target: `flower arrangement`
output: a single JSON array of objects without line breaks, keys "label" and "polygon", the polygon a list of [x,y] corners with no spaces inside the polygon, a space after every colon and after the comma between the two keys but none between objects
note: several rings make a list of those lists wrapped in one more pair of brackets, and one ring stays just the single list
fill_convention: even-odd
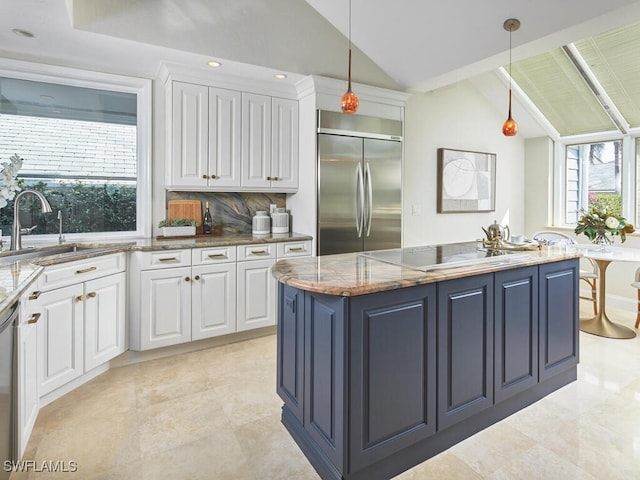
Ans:
[{"label": "flower arrangement", "polygon": [[24,160],[15,154],[10,157],[10,163],[6,162],[1,162],[2,168],[0,171],[0,208],[5,207],[9,201],[15,197],[16,192],[20,190],[20,188],[16,177],[18,172],[22,166]]},{"label": "flower arrangement", "polygon": [[626,220],[623,216],[610,212],[606,205],[592,205],[587,212],[582,211],[582,216],[578,222],[574,232],[578,234],[584,233],[591,241],[611,243],[606,234],[619,235],[624,244],[627,234],[633,233],[635,230],[634,226]]}]

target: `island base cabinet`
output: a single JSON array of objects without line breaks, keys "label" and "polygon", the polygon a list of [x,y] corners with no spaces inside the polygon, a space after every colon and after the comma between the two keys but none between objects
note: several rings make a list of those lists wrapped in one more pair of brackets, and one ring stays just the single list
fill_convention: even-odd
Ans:
[{"label": "island base cabinet", "polygon": [[578,258],[527,267],[517,268],[352,297],[326,295],[279,284],[278,315],[277,392],[284,402],[281,421],[323,480],[387,480],[531,404],[576,379],[578,321],[577,300]]},{"label": "island base cabinet", "polygon": [[461,421],[493,405],[493,275],[480,275],[443,282],[438,285],[438,428],[442,429]]},{"label": "island base cabinet", "polygon": [[495,403],[534,386],[538,381],[538,360],[539,356],[538,325],[538,267],[531,267],[504,271],[495,273],[494,303],[495,335],[494,343],[495,347]]},{"label": "island base cabinet", "polygon": [[539,379],[542,381],[568,369],[575,368],[579,359],[579,308],[578,304],[579,296],[579,265],[574,261],[566,261],[540,265],[540,334],[541,340],[539,366]]},{"label": "island base cabinet", "polygon": [[350,305],[349,344],[349,396],[351,403],[349,420],[350,440],[350,469],[360,470],[428,437],[436,432],[436,305],[435,284],[385,293],[354,297]]}]

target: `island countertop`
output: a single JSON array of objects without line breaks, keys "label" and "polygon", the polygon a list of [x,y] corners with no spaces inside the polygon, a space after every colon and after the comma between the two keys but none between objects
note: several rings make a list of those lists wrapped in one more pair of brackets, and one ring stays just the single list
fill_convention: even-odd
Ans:
[{"label": "island countertop", "polygon": [[272,267],[272,273],[277,281],[307,291],[339,296],[355,296],[431,283],[463,277],[545,263],[554,262],[580,257],[581,253],[569,247],[559,246],[543,247],[539,250],[521,251],[518,255],[497,257],[493,262],[480,262],[476,264],[446,268],[442,266],[430,271],[425,271],[377,260],[364,253],[353,253],[288,259],[279,261]]}]

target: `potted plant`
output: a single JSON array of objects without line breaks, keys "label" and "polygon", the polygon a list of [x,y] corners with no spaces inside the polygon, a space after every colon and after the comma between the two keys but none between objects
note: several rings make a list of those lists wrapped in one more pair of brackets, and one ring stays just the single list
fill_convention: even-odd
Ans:
[{"label": "potted plant", "polygon": [[175,219],[166,219],[161,221],[157,226],[162,229],[162,235],[166,237],[185,236],[195,236],[196,227],[199,226],[198,222],[194,220],[183,218],[179,218]]}]

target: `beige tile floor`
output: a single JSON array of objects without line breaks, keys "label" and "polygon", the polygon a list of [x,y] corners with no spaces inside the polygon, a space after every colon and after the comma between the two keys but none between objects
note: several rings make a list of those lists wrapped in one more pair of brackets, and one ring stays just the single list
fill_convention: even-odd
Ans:
[{"label": "beige tile floor", "polygon": [[[270,336],[111,370],[42,409],[23,460],[77,462],[77,473],[13,473],[12,480],[55,478],[138,480],[254,479],[259,480],[293,479],[310,480],[318,477],[280,423],[281,402],[275,393],[275,336]],[[415,479],[527,479],[640,479],[640,339],[613,340],[580,333],[581,357],[578,380],[526,409],[483,431],[397,477],[404,480]],[[632,326],[633,314],[612,309],[626,325]]]}]

